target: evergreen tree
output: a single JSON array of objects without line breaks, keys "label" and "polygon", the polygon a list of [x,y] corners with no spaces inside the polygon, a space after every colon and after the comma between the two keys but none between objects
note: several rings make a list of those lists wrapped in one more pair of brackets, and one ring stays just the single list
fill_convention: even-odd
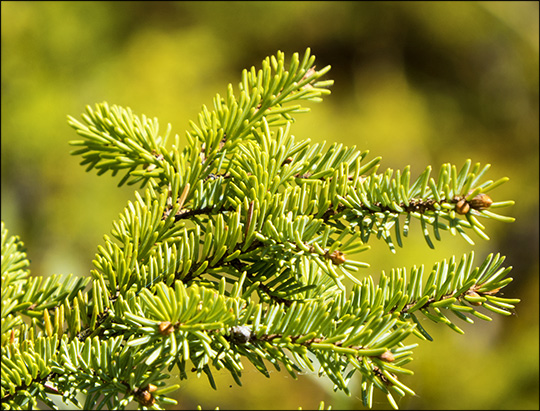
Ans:
[{"label": "evergreen tree", "polygon": [[[461,167],[445,163],[433,178],[431,165],[414,180],[409,169],[377,171],[380,157],[368,159],[368,153],[337,143],[328,146],[294,138],[289,131],[295,115],[309,110],[300,103],[322,101],[333,81],[321,79],[331,67],[316,70],[309,48],[302,58],[294,53],[287,69],[283,52],[263,60],[262,69],[244,70],[237,95],[230,84],[226,96],[216,95],[212,108],[205,107],[183,139],[176,134],[172,148],[168,148],[171,126],[161,135],[157,120],[135,115],[130,109],[104,103],[88,108],[80,122],[69,116],[69,123],[83,139],[72,142],[87,169],[120,177],[118,184],[139,185],[142,189],[123,211],[97,251],[90,277],[63,276],[31,277],[22,241],[2,227],[2,409],[34,409],[39,399],[55,410],[54,395],[85,409],[122,409],[135,400],[142,409],[157,409],[177,402],[166,395],[179,387],[167,383],[174,370],[183,379],[204,373],[215,389],[212,371],[226,369],[240,385],[244,361],[249,361],[267,377],[269,364],[294,376],[307,369],[332,380],[335,389],[349,393],[349,381],[359,373],[362,401],[371,408],[374,389],[384,392],[393,408],[397,408],[396,398],[415,393],[401,381],[418,339],[433,340],[419,320],[422,316],[462,333],[457,320],[472,323],[472,317],[490,321],[485,310],[509,316],[518,300],[500,297],[500,290],[512,281],[502,256],[491,254],[475,265],[474,253],[441,261],[428,271],[422,266],[382,273],[379,279],[357,275],[358,268],[368,266],[360,260],[370,241],[383,239],[394,253],[417,219],[429,248],[448,231],[473,244],[470,233],[487,240],[480,218],[509,222],[513,219],[491,211],[514,203],[510,201],[494,201],[487,193],[508,180],[486,180],[489,167],[467,160]],[[84,404],[76,397],[85,393]]]}]

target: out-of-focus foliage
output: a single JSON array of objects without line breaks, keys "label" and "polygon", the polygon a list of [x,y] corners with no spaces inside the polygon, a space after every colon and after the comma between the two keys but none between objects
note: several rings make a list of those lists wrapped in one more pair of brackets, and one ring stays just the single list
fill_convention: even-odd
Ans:
[{"label": "out-of-focus foliage", "polygon": [[[413,363],[424,383],[415,386],[418,397],[400,404],[400,408],[538,408],[538,2],[143,2],[1,2],[2,103],[2,220],[26,242],[34,273],[83,273],[90,270],[95,247],[132,194],[131,187],[120,190],[86,173],[68,153],[72,131],[65,123],[65,113],[78,113],[89,101],[113,101],[175,125],[173,132],[182,135],[187,124],[224,84],[237,81],[237,72],[279,49],[287,53],[311,47],[321,67],[330,63],[335,85],[324,105],[314,107],[311,117],[298,120],[293,132],[301,138],[337,141],[383,157],[381,167],[403,168],[410,163],[413,174],[419,174],[427,164],[460,163],[465,159],[494,164],[493,174],[509,176],[512,183],[501,186],[501,197],[517,200],[510,213],[518,220],[511,226],[489,225],[490,249],[498,249],[513,267],[514,282],[506,294],[522,298],[516,319],[497,318],[492,324],[466,327],[467,340],[444,330],[432,330],[438,341],[448,344],[444,349],[425,350]],[[209,391],[206,381],[191,382],[180,390],[183,404],[201,404],[205,407],[271,407],[278,391],[287,401],[283,407],[317,407],[310,402],[310,389],[325,391],[308,376],[295,382],[286,377],[260,380],[256,371],[243,388],[229,388],[226,375],[218,383],[219,392]],[[448,254],[443,246],[431,251],[420,236],[418,241],[407,239],[407,251],[392,257],[384,244],[371,254],[371,274],[395,266],[396,257],[403,266],[438,261]],[[361,400],[345,399],[328,392],[326,403],[338,408],[357,408]],[[460,238],[445,243],[458,256],[470,249]],[[447,381],[446,375],[456,372],[469,374],[470,380]],[[460,397],[446,397],[447,393],[460,391]]]}]

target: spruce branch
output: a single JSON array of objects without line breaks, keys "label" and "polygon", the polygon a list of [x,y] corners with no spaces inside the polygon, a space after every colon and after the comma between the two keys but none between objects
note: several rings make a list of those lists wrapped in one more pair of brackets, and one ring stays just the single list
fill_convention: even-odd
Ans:
[{"label": "spruce branch", "polygon": [[[415,180],[409,169],[378,172],[380,157],[368,159],[368,152],[338,144],[312,144],[309,139],[297,140],[290,132],[296,114],[308,111],[303,101],[320,102],[333,81],[321,79],[331,67],[317,71],[309,48],[301,58],[296,52],[286,66],[283,52],[263,60],[262,69],[243,70],[237,94],[230,84],[224,97],[215,96],[212,109],[204,105],[196,123],[191,122],[183,144],[177,134],[171,149],[167,145],[172,127],[161,137],[157,120],[134,114],[131,109],[103,103],[88,108],[81,123],[70,116],[68,122],[83,139],[72,142],[87,169],[121,175],[119,183],[141,185],[97,249],[90,277],[30,277],[22,243],[2,226],[2,403],[5,408],[34,408],[38,399],[55,408],[51,395],[86,409],[125,409],[133,400],[143,409],[156,409],[177,402],[166,395],[180,386],[167,384],[174,370],[184,379],[205,374],[214,389],[213,371],[226,369],[240,385],[245,360],[269,378],[268,364],[295,377],[305,369],[330,379],[335,389],[351,394],[350,381],[357,375],[363,404],[372,407],[374,388],[383,392],[395,409],[400,397],[415,394],[401,378],[412,373],[406,366],[418,344],[407,341],[413,334],[421,340],[433,340],[418,318],[423,316],[463,334],[454,318],[473,324],[473,317],[491,320],[484,310],[510,316],[519,299],[501,297],[500,291],[512,281],[502,256],[490,254],[479,266],[474,266],[474,253],[436,263],[426,278],[422,266],[382,273],[379,280],[354,274],[368,264],[355,259],[368,249],[371,238],[383,239],[394,253],[403,246],[413,217],[418,220],[428,246],[444,240],[441,231],[459,234],[472,244],[471,232],[489,240],[479,218],[510,223],[513,219],[491,211],[514,204],[510,201],[496,201],[492,191],[508,179],[487,180],[488,166],[467,160],[462,167],[444,163],[435,179],[430,165]],[[81,406],[76,396],[86,394]]]}]

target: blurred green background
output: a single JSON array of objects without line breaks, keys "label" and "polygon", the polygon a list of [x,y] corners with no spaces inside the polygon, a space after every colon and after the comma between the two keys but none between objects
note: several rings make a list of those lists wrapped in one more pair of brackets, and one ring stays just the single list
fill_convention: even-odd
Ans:
[{"label": "blurred green background", "polygon": [[[225,94],[228,82],[237,86],[242,68],[260,67],[262,59],[281,50],[287,55],[311,47],[318,68],[333,66],[327,77],[336,81],[324,103],[311,105],[311,113],[300,115],[291,130],[295,137],[353,145],[383,158],[380,169],[401,169],[410,164],[415,177],[430,163],[437,174],[440,165],[448,161],[460,167],[466,159],[493,165],[487,178],[510,177],[510,181],[491,193],[495,201],[514,199],[517,205],[501,211],[518,219],[513,224],[487,223],[488,242],[476,237],[475,248],[445,232],[435,251],[428,248],[417,225],[394,257],[383,242],[372,242],[372,249],[359,257],[372,265],[360,274],[377,274],[390,268],[426,264],[429,269],[434,262],[475,249],[477,263],[492,251],[506,255],[515,280],[506,290],[504,296],[522,298],[513,317],[460,325],[466,332],[465,337],[427,321],[425,325],[436,342],[419,344],[410,367],[416,374],[404,380],[418,395],[398,402],[402,409],[538,409],[538,273],[538,164],[539,137],[538,86],[539,51],[538,2],[5,2],[1,2],[1,138],[1,214],[11,235],[20,235],[28,250],[33,275],[64,273],[88,275],[96,248],[133,194],[134,187],[116,188],[116,180],[86,172],[69,153],[68,140],[79,138],[65,121],[68,114],[78,118],[87,105],[105,101],[131,108],[137,113],[158,118],[164,130],[168,122],[181,137],[204,103],[210,106],[215,93]],[[321,400],[337,409],[362,409],[358,381],[353,381],[351,397],[333,393],[331,385],[308,372],[295,381],[287,374],[274,371],[268,380],[248,365],[242,387],[237,387],[225,371],[217,373],[218,392],[211,389],[205,378],[183,381],[177,395],[180,407],[264,409],[316,408]],[[390,408],[382,395],[375,400],[376,409]]]}]

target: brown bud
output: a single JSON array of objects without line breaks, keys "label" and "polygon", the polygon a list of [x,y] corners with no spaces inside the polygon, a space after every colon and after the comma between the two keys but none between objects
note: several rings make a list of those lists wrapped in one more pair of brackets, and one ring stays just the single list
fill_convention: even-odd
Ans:
[{"label": "brown bud", "polygon": [[171,334],[174,330],[174,326],[171,322],[167,321],[163,321],[165,322],[161,322],[158,327],[159,328],[159,332],[163,335],[167,335]]},{"label": "brown bud", "polygon": [[466,214],[468,213],[470,209],[470,205],[469,204],[465,199],[466,198],[461,198],[457,203],[455,209],[458,214]]},{"label": "brown bud", "polygon": [[387,350],[378,357],[381,359],[387,362],[392,362],[396,359],[395,358],[392,352],[388,350]]},{"label": "brown bud", "polygon": [[[475,297],[480,297],[480,295],[474,291],[472,290],[470,290],[466,292],[466,295],[472,297],[477,298]],[[481,306],[482,304],[482,302],[478,301],[467,301],[472,305],[477,306]]]},{"label": "brown bud", "polygon": [[469,201],[470,206],[475,209],[478,210],[486,209],[490,207],[493,202],[491,198],[486,194],[482,193],[479,194]]},{"label": "brown bud", "polygon": [[155,401],[155,399],[151,393],[146,389],[140,389],[135,392],[135,398],[138,402],[144,406],[150,407],[150,406],[154,405]]},{"label": "brown bud", "polygon": [[335,265],[340,265],[346,262],[345,254],[343,252],[339,251],[336,250],[327,257],[332,261],[332,263]]}]

